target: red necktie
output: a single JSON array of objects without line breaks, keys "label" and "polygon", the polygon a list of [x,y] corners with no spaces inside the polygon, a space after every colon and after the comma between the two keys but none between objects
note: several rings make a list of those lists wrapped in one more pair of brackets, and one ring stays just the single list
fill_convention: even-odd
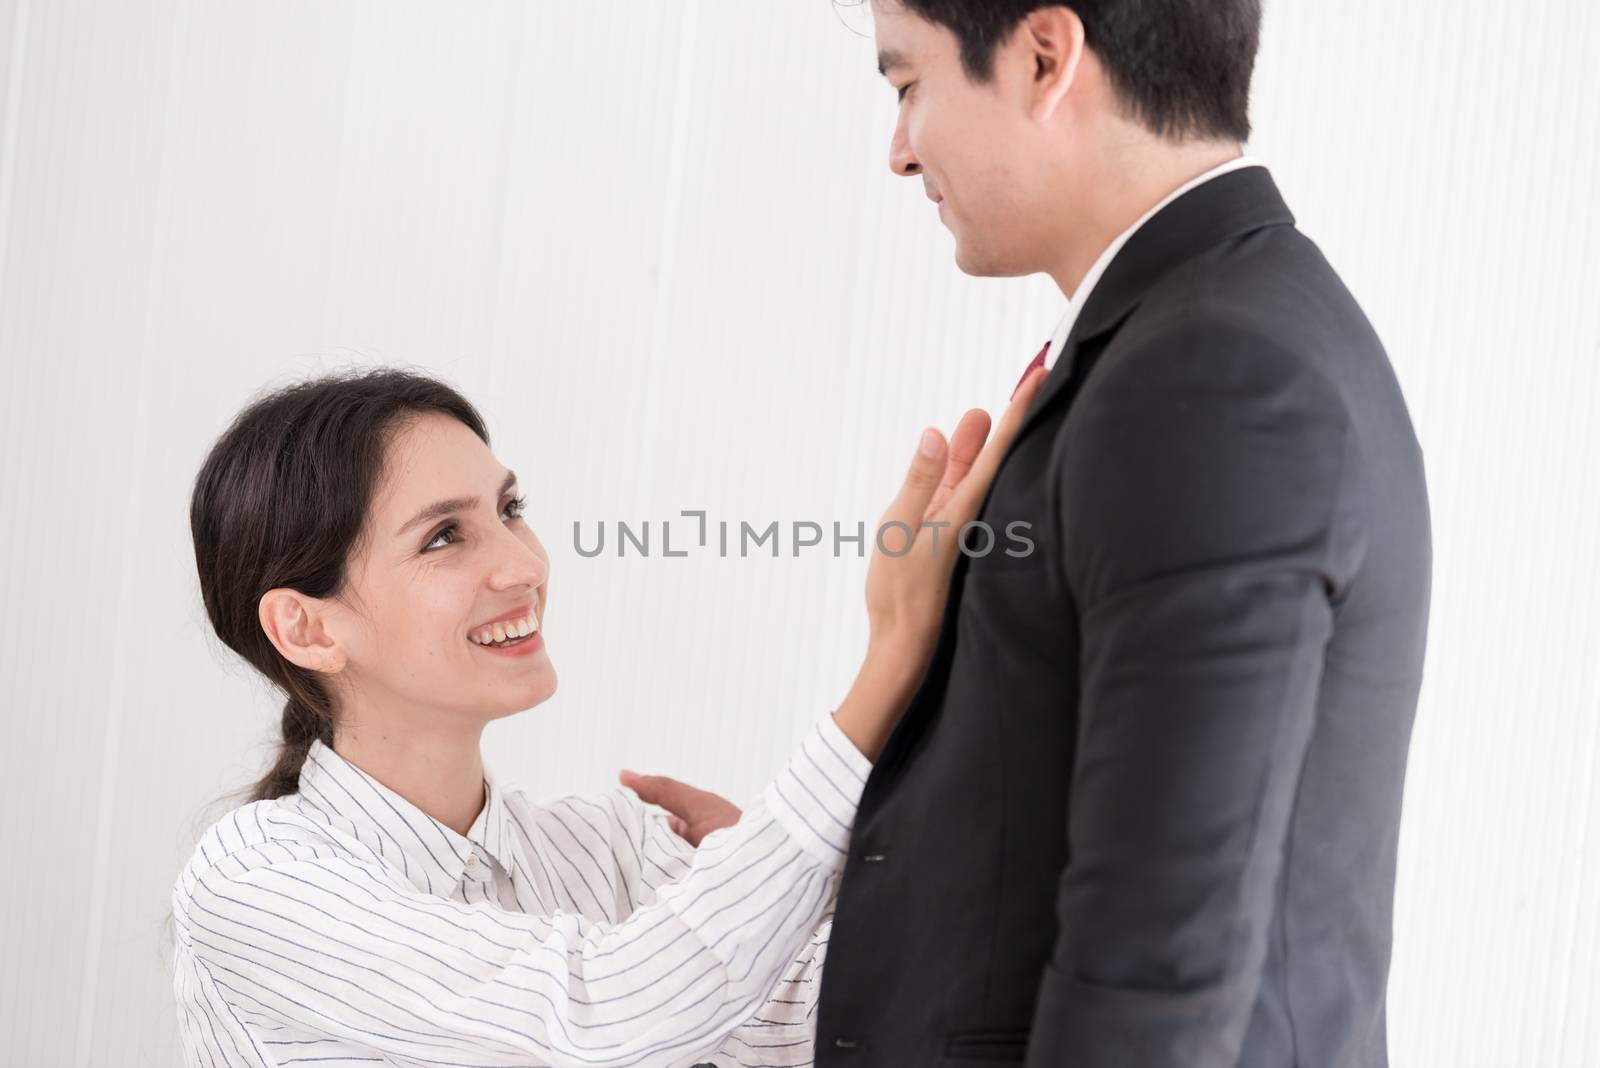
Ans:
[{"label": "red necktie", "polygon": [[1035,369],[1043,366],[1047,354],[1050,347],[1050,342],[1046,342],[1044,346],[1027,367],[1013,392],[1013,396]]}]

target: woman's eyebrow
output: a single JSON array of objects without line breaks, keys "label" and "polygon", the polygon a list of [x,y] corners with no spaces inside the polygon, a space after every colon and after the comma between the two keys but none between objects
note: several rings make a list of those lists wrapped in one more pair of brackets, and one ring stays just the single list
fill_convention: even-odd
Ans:
[{"label": "woman's eyebrow", "polygon": [[[397,531],[397,536],[403,535],[412,528],[424,522],[474,508],[479,504],[479,498],[474,497],[440,500],[425,507]],[[503,495],[518,481],[515,472],[508,470],[497,496]]]}]

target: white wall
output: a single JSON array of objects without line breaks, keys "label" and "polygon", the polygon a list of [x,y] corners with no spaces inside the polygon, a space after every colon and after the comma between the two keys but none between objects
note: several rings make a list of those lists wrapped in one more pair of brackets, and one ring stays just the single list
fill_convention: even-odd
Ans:
[{"label": "white wall", "polygon": [[[0,4],[0,498],[3,913],[0,917],[0,1063],[113,1066],[178,1063],[168,977],[157,944],[168,892],[213,798],[255,777],[275,727],[275,702],[207,636],[185,525],[188,487],[207,444],[258,386],[351,360],[419,363],[449,375],[488,412],[500,457],[523,473],[533,521],[557,556],[548,638],[563,684],[554,701],[490,729],[490,762],[542,795],[601,789],[622,764],[670,772],[746,799],[850,679],[863,636],[858,559],[584,561],[572,550],[572,521],[664,519],[690,507],[732,520],[875,520],[925,423],[1000,402],[1056,321],[1062,301],[1045,282],[966,279],[920,190],[885,168],[893,105],[867,40],[851,33],[825,0],[421,3],[193,0],[10,0]],[[1408,786],[1391,995],[1392,1049],[1397,1065],[1600,1065],[1600,642],[1597,246],[1600,23],[1591,4],[1357,0],[1337,5],[1275,2],[1258,75],[1254,151],[1269,161],[1301,222],[1341,270],[1388,342],[1426,449],[1437,536],[1432,638]]]}]

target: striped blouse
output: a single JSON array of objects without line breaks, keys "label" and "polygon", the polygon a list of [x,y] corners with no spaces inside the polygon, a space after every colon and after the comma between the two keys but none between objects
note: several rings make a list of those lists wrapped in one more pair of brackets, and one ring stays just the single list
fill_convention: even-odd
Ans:
[{"label": "striped blouse", "polygon": [[309,751],[296,794],[238,807],[207,830],[174,887],[174,990],[186,1064],[199,1068],[372,1064],[431,1066],[792,1066],[812,1064],[816,998],[837,885],[857,804],[870,764],[827,715],[737,824],[706,836],[697,850],[671,831],[664,814],[625,790],[539,805],[486,769],[487,803],[465,837],[442,825],[319,742]]}]

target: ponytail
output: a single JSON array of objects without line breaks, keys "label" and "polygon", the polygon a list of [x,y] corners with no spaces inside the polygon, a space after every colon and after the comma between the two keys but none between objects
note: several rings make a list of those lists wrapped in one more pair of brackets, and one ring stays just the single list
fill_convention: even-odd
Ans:
[{"label": "ponytail", "polygon": [[271,800],[298,792],[300,773],[313,742],[320,739],[325,745],[332,746],[332,733],[327,720],[291,697],[284,703],[281,720],[282,740],[273,767],[255,784],[247,801]]}]

